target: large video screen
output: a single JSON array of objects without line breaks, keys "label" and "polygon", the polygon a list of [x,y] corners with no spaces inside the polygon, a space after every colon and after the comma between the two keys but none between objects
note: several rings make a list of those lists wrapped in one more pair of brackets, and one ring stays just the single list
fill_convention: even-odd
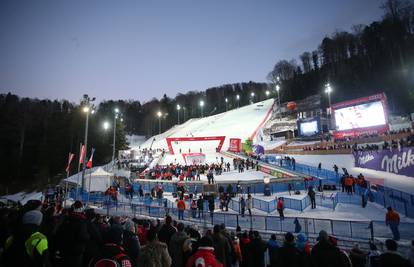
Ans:
[{"label": "large video screen", "polygon": [[377,102],[372,102],[344,108],[338,109],[334,111],[336,130],[340,131],[345,130],[361,128],[377,126],[386,124],[385,112],[381,101],[375,101]]},{"label": "large video screen", "polygon": [[317,134],[319,132],[318,125],[317,121],[316,120],[314,121],[304,122],[300,123],[300,135],[305,136],[309,136]]}]

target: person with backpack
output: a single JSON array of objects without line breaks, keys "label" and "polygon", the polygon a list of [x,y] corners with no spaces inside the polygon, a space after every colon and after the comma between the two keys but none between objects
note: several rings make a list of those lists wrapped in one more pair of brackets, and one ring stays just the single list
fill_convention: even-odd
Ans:
[{"label": "person with backpack", "polygon": [[82,266],[84,254],[86,249],[87,243],[90,239],[90,235],[87,228],[87,224],[86,217],[83,212],[83,205],[80,201],[76,201],[72,206],[72,210],[63,220],[60,226],[58,227],[56,235],[56,243],[58,251],[59,251],[63,261],[63,266],[67,267],[78,266]]},{"label": "person with backpack", "polygon": [[204,236],[204,237],[200,239],[199,244],[198,250],[189,258],[185,266],[186,267],[223,267],[223,264],[221,263],[217,260],[214,252],[213,241],[210,237],[206,236]]},{"label": "person with backpack", "polygon": [[20,229],[14,234],[7,238],[4,247],[4,251],[2,257],[2,261],[0,265],[9,267],[16,266],[31,266],[35,267],[39,266],[51,266],[49,258],[49,249],[47,237],[39,231],[39,229],[43,219],[43,214],[38,210],[32,210],[24,213],[21,219]]},{"label": "person with backpack", "polygon": [[[111,226],[108,231],[104,233],[104,244],[101,251],[102,251],[100,256],[93,260],[89,266],[100,267],[130,267],[134,266],[131,260],[128,256],[127,253],[121,245],[123,241],[123,232],[122,228]],[[81,266],[79,265],[72,265],[75,266]]]},{"label": "person with backpack", "polygon": [[141,248],[140,256],[138,260],[138,267],[171,267],[171,258],[168,252],[167,246],[164,242],[159,242],[158,239],[157,230],[153,227],[148,233],[148,244]]}]

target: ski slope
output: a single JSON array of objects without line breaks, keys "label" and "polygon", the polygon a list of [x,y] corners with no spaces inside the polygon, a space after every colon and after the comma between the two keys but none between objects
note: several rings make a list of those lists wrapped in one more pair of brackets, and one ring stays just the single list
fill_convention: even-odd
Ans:
[{"label": "ski slope", "polygon": [[[230,138],[240,138],[242,142],[248,138],[255,136],[257,131],[270,117],[274,101],[272,98],[264,101],[259,102],[233,110],[208,117],[191,119],[181,125],[176,125],[165,132],[150,138],[141,145],[141,149],[145,148],[160,149],[168,149],[166,141],[166,137],[198,137],[225,136],[226,138],[222,149],[227,150]],[[203,150],[214,151],[214,153],[219,141],[199,142],[193,142],[182,142],[173,144],[174,150],[181,148],[188,153],[188,149],[194,152],[198,152],[202,142]],[[152,141],[153,143],[151,148]]]}]

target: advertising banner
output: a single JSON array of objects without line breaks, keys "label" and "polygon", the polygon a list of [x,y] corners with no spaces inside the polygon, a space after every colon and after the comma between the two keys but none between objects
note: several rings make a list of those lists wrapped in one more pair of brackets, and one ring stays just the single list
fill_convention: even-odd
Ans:
[{"label": "advertising banner", "polygon": [[231,152],[234,152],[239,153],[241,149],[241,139],[237,138],[230,138],[229,141],[229,149],[227,149]]},{"label": "advertising banner", "polygon": [[391,151],[390,150],[376,151],[372,151],[354,152],[355,166],[358,167],[371,169],[379,171],[383,171],[407,176],[414,177],[414,147],[409,147],[407,148],[402,148],[401,150],[395,149]]}]

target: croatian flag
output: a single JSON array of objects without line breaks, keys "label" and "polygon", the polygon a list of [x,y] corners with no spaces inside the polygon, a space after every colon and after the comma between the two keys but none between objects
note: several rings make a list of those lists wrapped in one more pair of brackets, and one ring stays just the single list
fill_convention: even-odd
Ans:
[{"label": "croatian flag", "polygon": [[95,149],[93,148],[92,147],[91,155],[86,165],[86,168],[92,168],[92,162]]},{"label": "croatian flag", "polygon": [[80,165],[81,163],[82,165],[85,157],[85,145],[82,145],[80,153],[79,164]]}]

